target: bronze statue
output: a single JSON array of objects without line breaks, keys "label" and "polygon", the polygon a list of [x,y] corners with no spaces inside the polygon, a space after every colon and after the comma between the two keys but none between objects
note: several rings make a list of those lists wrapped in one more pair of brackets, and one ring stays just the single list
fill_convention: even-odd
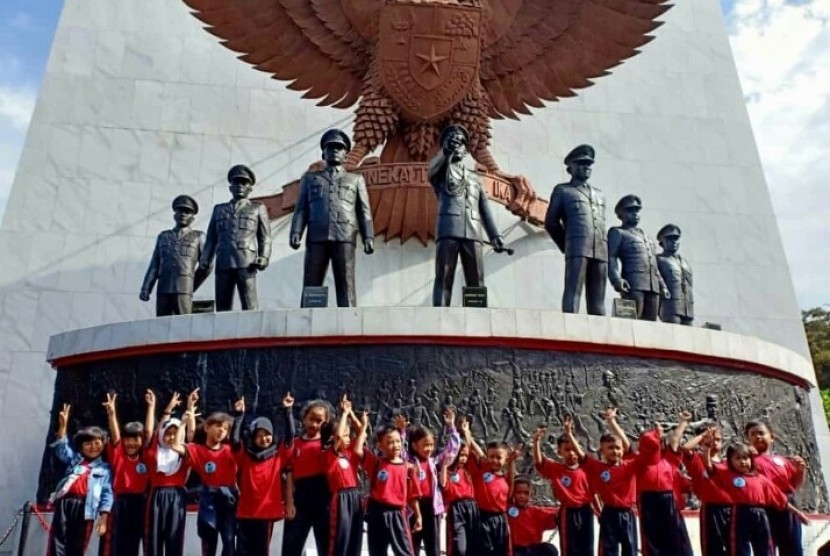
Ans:
[{"label": "bronze statue", "polygon": [[559,249],[565,256],[565,274],[562,309],[566,313],[578,313],[583,287],[586,292],[587,313],[594,315],[605,315],[605,293],[608,269],[607,264],[608,255],[606,234],[605,199],[602,192],[588,183],[595,157],[595,149],[589,145],[579,145],[563,159],[571,178],[570,182],[555,185],[552,193],[545,220],[545,228]]},{"label": "bronze statue", "polygon": [[175,224],[173,229],[163,231],[158,235],[154,251],[141,288],[140,297],[142,301],[149,301],[154,285],[158,282],[156,297],[156,316],[188,314],[192,313],[192,296],[209,274],[210,268],[199,269],[199,260],[205,246],[205,233],[191,228],[199,207],[195,199],[186,195],[179,195],[172,202]]},{"label": "bronze statue", "polygon": [[227,177],[232,201],[215,205],[207,232],[205,247],[200,260],[200,269],[208,269],[216,256],[215,285],[216,311],[230,311],[233,307],[234,288],[238,291],[242,310],[254,310],[258,308],[256,285],[256,273],[268,267],[271,250],[271,233],[266,207],[261,203],[247,199],[256,181],[253,171],[245,165],[235,165],[229,171]]},{"label": "bronze statue", "polygon": [[660,319],[664,322],[687,325],[692,325],[694,316],[693,277],[691,268],[687,261],[679,255],[681,232],[680,228],[673,224],[668,224],[658,231],[657,238],[663,250],[657,257],[658,269],[667,287],[669,294],[668,298],[661,299],[659,309]]},{"label": "bronze statue", "polygon": [[[667,299],[669,293],[658,269],[655,245],[638,226],[642,202],[637,195],[627,195],[622,197],[615,207],[615,213],[622,222],[622,226],[608,229],[608,276],[615,290],[620,293],[623,299],[633,300],[637,306],[637,319],[653,321],[657,320],[659,298],[661,294]],[[618,268],[618,259],[622,269]]]},{"label": "bronze statue", "polygon": [[483,227],[496,252],[507,251],[490,209],[488,199],[476,174],[463,164],[470,138],[468,131],[463,126],[454,124],[449,126],[442,132],[441,141],[442,149],[431,161],[429,167],[429,179],[438,199],[438,213],[436,225],[436,254],[435,279],[433,291],[433,306],[450,306],[456,267],[460,255],[466,286],[484,286],[484,274],[481,245]]},{"label": "bronze statue", "polygon": [[308,227],[304,265],[303,286],[322,286],[330,261],[332,266],[338,307],[356,306],[355,277],[355,247],[358,230],[362,239],[364,254],[374,253],[372,215],[364,179],[361,175],[345,171],[343,164],[351,147],[351,141],[345,133],[335,128],[325,132],[321,138],[320,145],[326,165],[324,170],[306,172],[301,181],[300,195],[294,210],[290,233],[290,245],[294,250],[299,249],[304,231]]},{"label": "bronze statue", "polygon": [[[502,172],[490,151],[490,119],[515,118],[546,102],[575,95],[574,90],[593,85],[593,80],[633,55],[652,38],[648,34],[660,24],[655,20],[669,8],[668,0],[634,0],[607,2],[596,0],[505,0],[497,2],[430,0],[355,0],[303,2],[183,0],[224,46],[239,54],[241,60],[279,80],[289,81],[291,89],[304,92],[304,98],[319,99],[318,104],[346,109],[355,105],[354,146],[346,162],[349,169],[357,168],[367,155],[382,147],[380,163],[426,162],[438,146],[440,130],[450,122],[463,123],[471,132],[470,154],[491,175],[502,176],[514,193],[507,202],[511,211],[540,225],[544,209],[537,220],[531,205],[540,205],[527,179]],[[400,213],[422,212],[419,195],[396,195],[408,200]],[[408,182],[406,193],[417,192],[421,180]],[[389,229],[387,239],[401,233],[397,226]],[[378,218],[378,225],[385,233],[385,219]]]}]

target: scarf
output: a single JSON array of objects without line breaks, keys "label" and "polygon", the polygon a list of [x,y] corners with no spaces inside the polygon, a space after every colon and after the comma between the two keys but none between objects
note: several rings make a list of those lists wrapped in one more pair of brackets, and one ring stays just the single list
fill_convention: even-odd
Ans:
[{"label": "scarf", "polygon": [[162,473],[167,476],[172,476],[178,471],[181,465],[181,456],[170,448],[164,442],[164,436],[167,430],[172,426],[182,427],[182,423],[179,419],[171,418],[163,423],[159,428],[157,435],[157,440],[158,448],[156,458],[156,464],[157,472]]},{"label": "scarf", "polygon": [[264,417],[258,417],[251,422],[249,426],[249,434],[246,449],[249,455],[253,460],[262,461],[269,459],[274,456],[277,450],[277,444],[275,441],[269,446],[265,448],[261,448],[255,445],[254,440],[254,435],[258,429],[262,429],[268,432],[273,436],[273,426],[270,420]]}]

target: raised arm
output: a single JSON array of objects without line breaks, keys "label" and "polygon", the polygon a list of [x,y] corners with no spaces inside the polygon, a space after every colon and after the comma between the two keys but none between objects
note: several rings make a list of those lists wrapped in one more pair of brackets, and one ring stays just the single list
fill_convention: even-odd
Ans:
[{"label": "raised arm", "polygon": [[235,415],[231,437],[231,446],[234,451],[238,451],[243,445],[243,437],[242,433],[246,410],[244,396],[241,396],[234,404]]},{"label": "raised arm", "polygon": [[541,443],[548,430],[543,426],[539,426],[535,431],[532,438],[533,444],[533,456],[534,466],[538,469],[543,465],[543,456]]},{"label": "raised arm", "polygon": [[449,407],[443,412],[444,426],[444,430],[448,438],[447,444],[444,447],[434,458],[437,465],[441,466],[444,461],[454,461],[457,456],[460,449],[461,439],[458,431],[455,426],[456,414],[453,408]]},{"label": "raised arm", "polygon": [[696,450],[706,436],[708,432],[708,430],[691,438],[683,444],[681,449],[684,451],[691,451]]},{"label": "raised arm", "polygon": [[507,477],[509,486],[508,499],[512,498],[514,490],[514,486],[516,474],[516,461],[521,458],[522,451],[524,447],[524,443],[519,443],[513,447],[508,455],[508,470]]},{"label": "raised arm", "polygon": [[573,433],[573,422],[572,417],[568,416],[564,419],[563,427],[565,436],[567,437],[568,441],[573,447],[580,462],[587,456]]},{"label": "raised arm", "polygon": [[184,423],[186,426],[187,433],[185,439],[187,443],[192,442],[196,431],[196,418],[198,414],[196,409],[196,405],[199,400],[199,388],[195,388],[188,396],[187,401],[187,410],[184,415]]},{"label": "raised arm", "polygon": [[284,440],[286,447],[290,447],[296,434],[296,428],[293,413],[294,398],[289,390],[282,399],[282,404],[285,432],[285,438]]},{"label": "raised arm", "polygon": [[343,437],[349,433],[349,425],[350,419],[349,417],[352,411],[352,403],[344,393],[339,405],[340,412],[335,431],[335,442],[334,444],[336,452],[342,450],[344,446]]},{"label": "raised arm", "polygon": [[364,456],[366,441],[367,441],[369,426],[369,416],[367,411],[362,411],[360,419],[360,426],[358,430],[358,434],[353,445],[353,452],[358,459],[362,460]]},{"label": "raised arm", "polygon": [[486,459],[486,454],[482,448],[478,444],[473,437],[471,431],[469,422],[466,416],[462,416],[460,419],[460,427],[461,433],[464,438],[464,440],[470,451],[479,461]]},{"label": "raised arm", "polygon": [[173,442],[170,446],[170,449],[183,457],[186,457],[187,453],[185,442],[186,437],[190,435],[189,424],[193,418],[193,414],[195,413],[195,407],[191,408],[189,406],[183,415],[181,425],[178,429]]},{"label": "raised arm", "polygon": [[670,447],[672,451],[676,452],[679,450],[680,444],[686,429],[692,416],[690,412],[686,410],[680,412],[678,424],[673,431],[670,440]]},{"label": "raised arm", "polygon": [[155,416],[156,402],[156,398],[155,393],[151,390],[147,388],[144,398],[147,406],[144,425],[145,431],[145,445],[149,445],[151,442],[155,433],[156,420]]},{"label": "raised arm", "polygon": [[409,458],[408,433],[408,429],[410,424],[406,416],[402,414],[394,416],[393,422],[395,427],[399,432],[401,437],[402,452],[401,456],[407,462]]},{"label": "raised arm", "polygon": [[623,429],[620,426],[616,418],[617,414],[617,409],[613,407],[610,407],[603,411],[603,417],[612,433],[621,439],[624,454],[631,450],[631,443]]},{"label": "raised arm", "polygon": [[795,468],[795,473],[793,479],[793,484],[796,489],[800,488],[803,484],[805,480],[807,465],[804,459],[800,456],[793,456],[789,458],[791,462]]},{"label": "raised arm", "polygon": [[120,430],[116,412],[116,403],[117,393],[106,393],[107,400],[102,403],[106,411],[108,418],[108,424],[110,436],[110,440],[113,446],[119,445],[120,439]]}]

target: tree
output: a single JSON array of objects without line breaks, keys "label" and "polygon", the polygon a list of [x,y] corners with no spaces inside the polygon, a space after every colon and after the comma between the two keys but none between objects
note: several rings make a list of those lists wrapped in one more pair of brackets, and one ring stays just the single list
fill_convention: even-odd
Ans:
[{"label": "tree", "polygon": [[816,373],[819,389],[830,389],[830,310],[822,306],[802,311],[802,319]]}]

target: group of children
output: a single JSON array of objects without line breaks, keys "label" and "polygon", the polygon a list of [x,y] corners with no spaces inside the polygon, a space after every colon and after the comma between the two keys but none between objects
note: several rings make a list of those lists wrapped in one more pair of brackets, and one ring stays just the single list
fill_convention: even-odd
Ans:
[{"label": "group of children", "polygon": [[198,389],[188,394],[182,419],[172,417],[182,399],[174,393],[156,426],[156,396],[148,390],[146,423],[133,422],[119,427],[114,393],[104,403],[109,419],[109,436],[99,427],[84,427],[75,434],[73,445],[67,440],[68,404],[60,412],[55,454],[68,468],[51,499],[55,506],[47,556],[82,556],[94,528],[102,536],[101,555],[136,556],[142,543],[146,556],[179,556],[183,553],[188,474],[192,471],[201,479],[197,525],[203,555],[215,556],[221,539],[222,556],[268,555],[274,522],[285,519],[281,555],[300,556],[312,530],[319,555],[357,556],[361,551],[365,525],[369,556],[440,555],[440,524],[446,515],[446,553],[450,556],[556,556],[556,547],[543,541],[544,532],[557,529],[562,556],[587,556],[594,553],[594,517],[599,517],[599,555],[634,556],[640,549],[645,556],[692,556],[691,545],[681,510],[690,491],[700,499],[701,544],[704,556],[746,556],[801,555],[801,523],[808,519],[792,505],[792,496],[804,479],[806,465],[801,458],[773,455],[773,433],[765,422],[750,422],[746,427],[747,444],[733,443],[721,457],[723,440],[717,428],[707,428],[680,446],[691,416],[685,412],[668,438],[659,424],[640,436],[636,452],[610,408],[603,414],[609,430],[599,438],[599,458],[586,454],[575,436],[573,421],[567,416],[556,444],[557,461],[543,455],[544,427],[533,434],[533,464],[539,475],[548,481],[559,506],[531,505],[533,481],[515,470],[524,448],[491,441],[483,449],[472,436],[469,421],[447,407],[441,437],[424,426],[410,426],[403,414],[375,433],[376,451],[367,448],[368,416],[356,414],[344,395],[336,420],[330,403],[319,399],[306,403],[300,412],[302,432],[296,436],[291,394],[281,400],[286,437],[277,441],[273,422],[266,417],[246,418],[244,397],[235,402],[236,418],[224,413],[212,413],[197,426]]}]

